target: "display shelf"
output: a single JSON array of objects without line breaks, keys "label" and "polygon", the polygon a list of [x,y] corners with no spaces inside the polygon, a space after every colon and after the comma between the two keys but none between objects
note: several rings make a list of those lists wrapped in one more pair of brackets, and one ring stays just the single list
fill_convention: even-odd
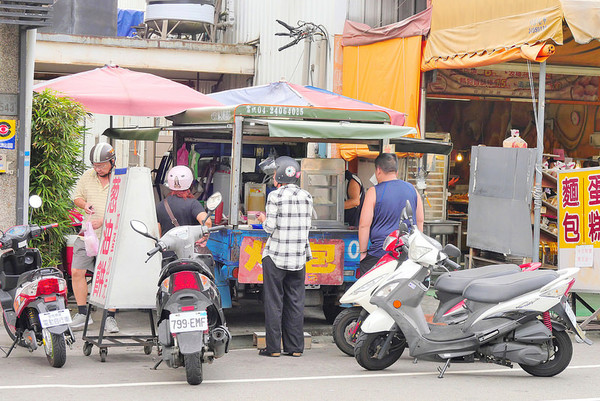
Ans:
[{"label": "display shelf", "polygon": [[552,240],[556,241],[557,239],[557,235],[551,231],[542,227],[540,227],[540,232],[546,235],[552,239]]},{"label": "display shelf", "polygon": [[542,172],[542,187],[547,187],[556,189],[557,187],[557,179],[553,176],[546,172]]}]

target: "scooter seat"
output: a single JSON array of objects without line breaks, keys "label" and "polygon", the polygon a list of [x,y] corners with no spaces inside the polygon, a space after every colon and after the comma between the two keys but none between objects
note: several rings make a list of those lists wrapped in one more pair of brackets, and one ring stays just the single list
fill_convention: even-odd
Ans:
[{"label": "scooter seat", "polygon": [[557,273],[553,271],[540,271],[538,270],[491,278],[475,280],[464,289],[463,296],[469,300],[485,303],[499,303],[535,290],[540,288],[549,283],[558,277]]},{"label": "scooter seat", "polygon": [[466,287],[472,282],[477,279],[497,277],[516,273],[521,271],[520,267],[514,264],[496,264],[473,269],[453,271],[445,273],[439,276],[435,284],[435,289],[441,291],[454,294],[462,294]]}]

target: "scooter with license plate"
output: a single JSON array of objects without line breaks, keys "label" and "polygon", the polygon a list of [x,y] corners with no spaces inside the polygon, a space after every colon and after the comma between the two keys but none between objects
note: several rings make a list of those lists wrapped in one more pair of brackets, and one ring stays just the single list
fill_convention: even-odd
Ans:
[{"label": "scooter with license plate", "polygon": [[[370,301],[377,307],[362,324],[355,348],[355,358],[362,367],[371,370],[381,370],[393,364],[399,357],[398,348],[408,346],[412,357],[420,359],[446,362],[439,370],[439,378],[443,377],[452,360],[489,362],[511,367],[516,363],[525,371],[534,376],[550,377],[558,374],[566,368],[571,360],[573,349],[567,330],[571,330],[578,338],[587,344],[591,343],[579,326],[566,299],[574,281],[579,268],[570,268],[557,271],[531,271],[491,278],[475,280],[469,283],[462,292],[468,312],[468,319],[453,325],[435,325],[427,323],[421,307],[421,302],[429,287],[425,285],[433,267],[449,256],[433,246],[427,237],[413,226],[408,239],[408,259],[405,267],[387,276],[374,293]],[[404,211],[406,218],[412,218],[412,207],[408,203]],[[402,333],[403,344],[399,344],[396,335],[398,331]]]},{"label": "scooter with license plate", "polygon": [[[203,379],[202,363],[210,363],[227,353],[231,336],[228,330],[222,308],[220,294],[213,275],[214,264],[213,255],[196,253],[195,243],[208,233],[222,229],[222,225],[209,228],[205,225],[189,226],[178,226],[171,229],[159,239],[150,235],[145,224],[133,219],[130,223],[133,230],[156,241],[156,246],[147,253],[149,259],[157,253],[175,252],[175,258],[164,259],[158,283],[157,301],[157,329],[160,359],[154,369],[163,361],[171,368],[185,367],[187,382],[192,385],[200,384]],[[221,202],[221,194],[217,192],[209,197],[206,203],[209,214],[213,212]]]},{"label": "scooter with license plate", "polygon": [[[59,224],[40,226],[33,224],[15,226],[2,233],[0,239],[0,301],[4,326],[13,343],[5,354],[7,358],[18,344],[32,352],[42,345],[51,366],[59,368],[66,363],[66,346],[74,343],[75,339],[69,325],[71,318],[67,305],[67,285],[61,271],[53,267],[41,268],[42,260],[38,249],[28,247],[28,241],[40,236],[49,228],[57,227]],[[32,207],[41,207],[41,198],[32,196],[30,203]]]}]

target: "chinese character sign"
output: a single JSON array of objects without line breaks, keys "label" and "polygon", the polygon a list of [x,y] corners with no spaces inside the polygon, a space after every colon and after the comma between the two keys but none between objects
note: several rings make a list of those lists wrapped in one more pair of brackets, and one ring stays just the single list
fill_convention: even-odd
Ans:
[{"label": "chinese character sign", "polygon": [[558,220],[559,234],[559,268],[578,267],[583,268],[578,275],[575,286],[587,290],[600,290],[600,168],[589,168],[588,169],[570,170],[560,172],[557,182],[558,186],[559,206]]},{"label": "chinese character sign", "polygon": [[117,238],[120,216],[118,204],[120,197],[123,180],[123,176],[115,173],[112,179],[107,202],[101,239],[101,243],[98,255],[96,259],[96,265],[90,297],[90,302],[98,303],[104,305],[107,297],[107,293],[110,282],[114,257],[115,243]]},{"label": "chinese character sign", "polygon": [[[313,259],[306,263],[306,274],[305,283],[317,285],[340,285],[343,281],[344,255],[344,241],[340,239],[311,239],[310,243]],[[265,238],[257,237],[244,237],[240,246],[239,267],[238,279],[240,283],[263,283],[262,264],[262,252],[264,248]]]}]

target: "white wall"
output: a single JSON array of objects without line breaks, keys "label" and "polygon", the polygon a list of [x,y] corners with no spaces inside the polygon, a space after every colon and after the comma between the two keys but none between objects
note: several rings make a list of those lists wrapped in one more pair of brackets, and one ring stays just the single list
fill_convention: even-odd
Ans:
[{"label": "white wall", "polygon": [[145,11],[146,7],[146,0],[118,0],[118,8],[121,9],[128,9]]},{"label": "white wall", "polygon": [[276,19],[281,20],[292,26],[296,26],[299,20],[313,23],[324,26],[329,35],[330,42],[328,60],[328,78],[327,89],[332,89],[333,64],[332,60],[333,52],[333,35],[342,33],[346,14],[347,0],[234,0],[235,25],[233,29],[229,29],[224,37],[225,43],[243,43],[250,42],[260,39],[256,63],[256,74],[254,84],[259,85],[284,79],[293,83],[302,84],[302,75],[304,46],[303,42],[280,52],[277,49],[290,41],[290,37],[274,36],[278,32],[288,32],[285,28],[277,23]]}]

